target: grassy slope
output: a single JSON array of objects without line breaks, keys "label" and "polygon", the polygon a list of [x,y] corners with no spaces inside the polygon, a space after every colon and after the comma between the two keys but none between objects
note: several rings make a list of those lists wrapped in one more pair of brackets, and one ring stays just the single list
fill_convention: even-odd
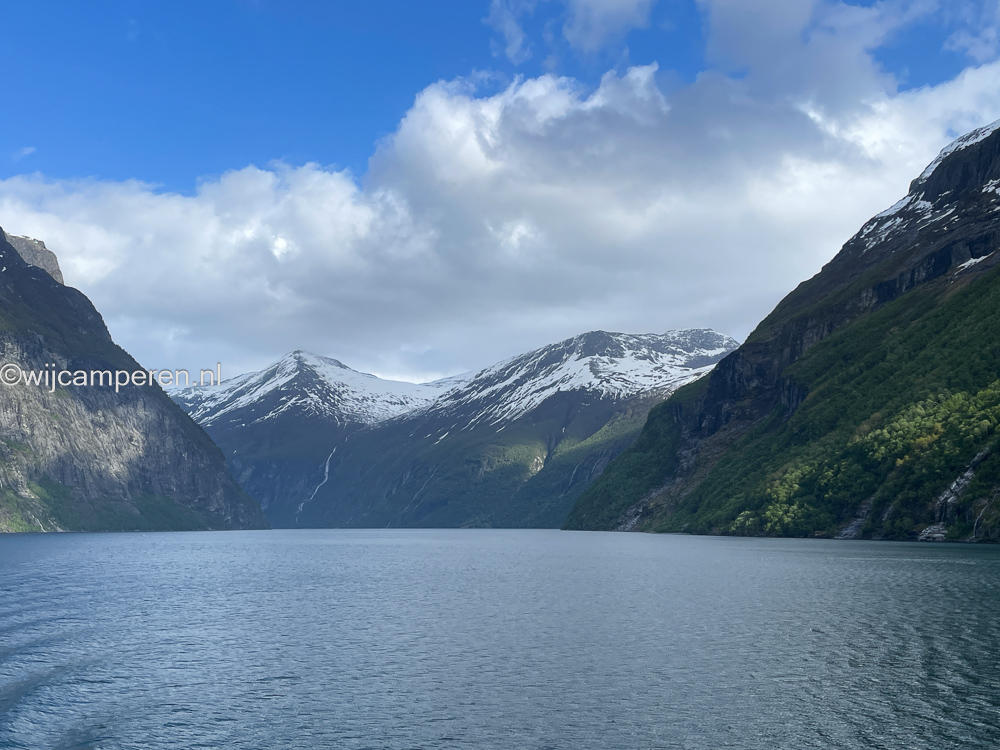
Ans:
[{"label": "grassy slope", "polygon": [[[646,527],[655,530],[787,535],[829,534],[854,515],[865,501],[873,502],[864,535],[906,539],[936,519],[933,501],[984,449],[996,446],[1000,405],[1000,276],[995,270],[954,294],[943,281],[920,288],[821,341],[784,372],[809,390],[809,396],[789,420],[779,408],[770,419],[736,443],[672,512],[653,519]],[[670,411],[685,398],[680,392],[652,414],[642,438],[585,495],[571,518],[590,527],[622,510],[663,481],[681,435]],[[1000,477],[1000,457],[995,452],[978,467],[976,479],[952,511],[952,535],[966,535]],[[987,511],[979,528],[989,534],[997,534],[997,516]]]}]

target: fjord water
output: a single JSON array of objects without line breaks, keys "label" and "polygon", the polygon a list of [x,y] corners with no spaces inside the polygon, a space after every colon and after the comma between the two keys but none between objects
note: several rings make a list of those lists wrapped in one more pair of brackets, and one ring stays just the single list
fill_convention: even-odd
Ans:
[{"label": "fjord water", "polygon": [[545,531],[328,531],[19,535],[0,538],[0,748],[775,748],[995,748],[1000,727],[1000,597],[1000,550],[996,547],[694,537]]}]

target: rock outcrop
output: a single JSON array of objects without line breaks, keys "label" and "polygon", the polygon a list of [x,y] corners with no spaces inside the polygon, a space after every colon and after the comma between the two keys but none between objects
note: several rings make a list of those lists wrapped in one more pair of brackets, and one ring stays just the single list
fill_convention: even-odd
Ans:
[{"label": "rock outcrop", "polygon": [[4,237],[7,241],[19,254],[24,261],[30,265],[40,268],[45,271],[55,280],[61,284],[65,283],[56,255],[46,247],[43,241],[23,236],[14,236],[4,233]]}]

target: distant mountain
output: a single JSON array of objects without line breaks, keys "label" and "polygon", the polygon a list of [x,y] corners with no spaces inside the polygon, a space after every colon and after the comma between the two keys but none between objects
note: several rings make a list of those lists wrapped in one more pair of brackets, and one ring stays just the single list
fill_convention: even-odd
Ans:
[{"label": "distant mountain", "polygon": [[337,360],[296,350],[261,371],[241,375],[214,386],[195,386],[174,390],[172,396],[195,420],[204,425],[243,426],[275,420],[283,415],[300,419],[320,419],[339,424],[372,425],[429,405],[444,388],[461,381],[419,384],[387,380],[353,370]]},{"label": "distant mountain", "polygon": [[462,381],[454,378],[424,385],[387,380],[353,370],[337,360],[296,350],[261,371],[241,375],[214,386],[195,386],[173,390],[170,395],[208,431],[225,453],[231,469],[244,488],[259,500],[269,514],[301,502],[320,481],[331,450],[357,431],[429,406],[442,392]]},{"label": "distant mountain", "polygon": [[904,539],[1000,540],[1000,251],[1000,121],[955,140],[912,184],[906,197],[868,222],[821,271],[789,294],[738,349],[721,361],[709,377],[681,390],[651,412],[641,436],[578,501],[566,523],[569,528],[665,530],[728,534],[801,535]]},{"label": "distant mountain", "polygon": [[648,409],[681,385],[706,373],[736,342],[711,330],[696,330],[644,335],[591,332],[508,360],[475,374],[422,385],[386,381],[355,371],[334,360],[296,352],[260,372],[234,378],[216,387],[176,390],[173,397],[201,423],[223,449],[238,480],[262,502],[270,520],[279,526],[559,526],[579,492],[634,438]]},{"label": "distant mountain", "polygon": [[19,380],[18,373],[141,371],[141,366],[112,341],[101,317],[83,293],[63,285],[55,256],[39,241],[14,236],[12,243],[0,231],[0,365],[0,508],[0,531],[215,529],[267,527],[259,506],[243,492],[227,471],[223,456],[209,438],[158,386],[124,385],[117,390],[106,385],[74,385],[49,388]]},{"label": "distant mountain", "polygon": [[468,415],[472,421],[466,427],[481,422],[492,424],[511,422],[533,410],[558,393],[578,391],[621,402],[639,396],[671,392],[712,365],[738,344],[732,339],[707,329],[698,329],[657,334],[635,335],[599,331],[587,333],[510,359],[483,370],[432,405],[432,411],[438,414]]}]

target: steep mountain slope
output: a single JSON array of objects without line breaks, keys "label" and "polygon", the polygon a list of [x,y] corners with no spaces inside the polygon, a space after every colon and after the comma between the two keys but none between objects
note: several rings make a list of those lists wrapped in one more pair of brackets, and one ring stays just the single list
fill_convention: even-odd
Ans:
[{"label": "steep mountain slope", "polygon": [[303,501],[321,480],[330,451],[355,432],[400,415],[428,406],[441,392],[462,381],[456,378],[425,385],[385,380],[349,368],[338,361],[296,350],[263,370],[235,377],[215,386],[195,386],[171,391],[172,397],[201,424],[223,450],[234,475],[270,515],[276,508]]},{"label": "steep mountain slope", "polygon": [[58,263],[41,253],[30,257],[48,270],[27,264],[2,233],[0,236],[0,391],[0,531],[201,529],[205,528],[261,528],[267,525],[258,505],[241,490],[226,469],[223,457],[207,435],[156,386],[138,385],[111,386],[83,385],[51,388],[18,380],[17,372],[49,372],[135,371],[143,369],[112,341],[101,317],[83,294],[58,282]]},{"label": "steep mountain slope", "polygon": [[994,502],[1000,475],[997,395],[1000,391],[1000,277],[995,268],[1000,259],[1000,123],[972,132],[947,148],[912,184],[906,198],[868,222],[821,272],[787,296],[738,350],[724,359],[708,378],[682,390],[652,412],[639,440],[581,497],[566,523],[567,527],[692,531],[702,533],[864,536],[878,538],[997,538],[1000,504]]},{"label": "steep mountain slope", "polygon": [[[421,386],[380,381],[345,368],[335,361],[296,353],[297,361],[335,363],[323,378],[291,369],[277,365],[262,373],[228,381],[218,393],[193,388],[173,395],[200,421],[223,448],[235,473],[250,491],[263,498],[270,521],[278,526],[559,526],[577,496],[613,457],[635,438],[649,408],[678,387],[706,373],[736,342],[712,331],[696,330],[637,336],[600,332],[588,333],[503,362],[474,375]],[[351,391],[359,380],[382,394],[363,403]],[[350,373],[350,380],[332,378],[330,373]]]}]

